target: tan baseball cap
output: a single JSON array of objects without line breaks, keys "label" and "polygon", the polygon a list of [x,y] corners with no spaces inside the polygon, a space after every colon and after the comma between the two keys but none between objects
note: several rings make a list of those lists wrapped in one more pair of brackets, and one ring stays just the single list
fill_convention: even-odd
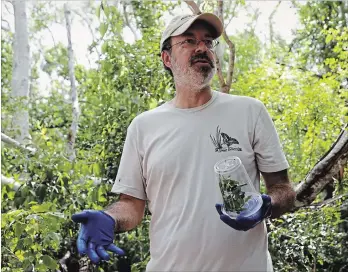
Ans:
[{"label": "tan baseball cap", "polygon": [[216,31],[216,36],[212,37],[215,39],[222,35],[223,29],[223,25],[221,21],[215,14],[211,13],[202,13],[200,14],[189,14],[177,16],[174,17],[167,26],[162,35],[160,46],[160,52],[163,48],[163,44],[165,40],[172,36],[177,36],[182,34],[197,20],[201,20],[205,21],[211,25]]}]

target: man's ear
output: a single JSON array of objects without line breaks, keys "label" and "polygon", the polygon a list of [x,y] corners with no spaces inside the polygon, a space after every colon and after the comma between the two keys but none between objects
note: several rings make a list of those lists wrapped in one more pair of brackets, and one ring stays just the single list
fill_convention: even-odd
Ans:
[{"label": "man's ear", "polygon": [[166,67],[171,68],[171,57],[168,51],[165,50],[161,52],[161,56],[162,60],[163,63]]}]

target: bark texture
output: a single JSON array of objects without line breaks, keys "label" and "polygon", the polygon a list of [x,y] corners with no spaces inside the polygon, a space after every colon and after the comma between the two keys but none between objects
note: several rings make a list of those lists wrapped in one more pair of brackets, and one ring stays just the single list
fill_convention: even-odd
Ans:
[{"label": "bark texture", "polygon": [[77,91],[74,71],[75,67],[74,66],[74,54],[72,46],[71,35],[71,12],[69,7],[67,3],[64,6],[64,10],[66,22],[67,35],[68,41],[68,55],[69,63],[68,61],[69,72],[69,76],[71,88],[72,112],[72,122],[70,130],[68,137],[68,148],[69,160],[74,161],[76,157],[75,149],[75,145],[78,127],[78,121],[80,112],[79,108],[79,104]]},{"label": "bark texture", "polygon": [[296,208],[306,206],[310,204],[314,201],[316,197],[323,189],[328,183],[332,182],[335,174],[340,171],[340,169],[347,166],[348,150],[348,135],[347,124],[346,124],[337,139],[328,151],[309,172],[304,180],[297,186],[296,191],[297,194],[295,206]]},{"label": "bark texture", "polygon": [[13,66],[11,88],[11,99],[16,109],[13,114],[12,123],[11,127],[15,135],[15,140],[22,144],[23,143],[30,143],[31,139],[29,132],[29,115],[27,107],[28,107],[29,91],[30,65],[30,51],[28,33],[28,29],[26,7],[26,0],[13,0],[12,2],[14,10],[15,28],[13,47]]}]

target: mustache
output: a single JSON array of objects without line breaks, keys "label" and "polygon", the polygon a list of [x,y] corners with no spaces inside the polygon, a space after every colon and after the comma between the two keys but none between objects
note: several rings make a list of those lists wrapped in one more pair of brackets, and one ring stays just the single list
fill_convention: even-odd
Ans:
[{"label": "mustache", "polygon": [[212,60],[210,59],[206,53],[202,53],[191,57],[190,62],[191,66],[196,60],[205,60],[209,63],[212,68],[214,68],[215,67]]}]

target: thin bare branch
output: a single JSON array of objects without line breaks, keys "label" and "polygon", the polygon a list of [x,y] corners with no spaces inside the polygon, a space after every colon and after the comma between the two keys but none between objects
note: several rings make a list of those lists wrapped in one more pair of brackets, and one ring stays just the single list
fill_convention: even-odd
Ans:
[{"label": "thin bare branch", "polygon": [[269,24],[270,38],[270,42],[272,46],[273,43],[274,36],[273,23],[273,18],[275,14],[277,11],[277,10],[281,3],[281,1],[279,1],[274,9],[271,13],[268,19],[269,20]]},{"label": "thin bare branch", "polygon": [[234,4],[232,12],[229,12],[231,15],[227,24],[225,24],[225,29],[227,29],[227,28],[231,22],[234,17],[236,11],[237,5],[238,7],[238,2],[236,1],[229,1],[228,4],[229,2],[229,7],[225,10],[229,11],[231,7],[232,3]]},{"label": "thin bare branch", "polygon": [[193,13],[194,14],[200,14],[201,12],[199,6],[193,1],[191,1],[185,0],[184,3],[185,1]]},{"label": "thin bare branch", "polygon": [[125,21],[126,27],[127,25],[129,29],[130,29],[134,36],[135,40],[137,40],[139,38],[135,30],[132,26],[129,21],[128,16],[126,9],[126,5],[127,4],[123,3],[123,9]]},{"label": "thin bare branch", "polygon": [[[9,8],[6,4],[6,3],[4,4],[6,5],[4,5],[7,11],[10,15],[14,15],[14,12],[10,12]],[[12,1],[6,0],[7,1],[4,1],[12,5],[13,8],[13,4]]]},{"label": "thin bare branch", "polygon": [[52,39],[55,47],[58,45],[56,44],[54,36],[52,32],[48,26],[46,26],[46,28],[50,33]]},{"label": "thin bare branch", "polygon": [[333,198],[328,199],[319,203],[312,204],[311,206],[316,207],[322,208],[322,207],[330,204],[334,202],[343,198],[348,197],[348,193],[344,194],[337,196]]},{"label": "thin bare branch", "polygon": [[[89,20],[88,16],[87,18],[80,13],[79,11],[75,10],[73,10],[74,12],[75,13],[83,20],[89,29],[92,36],[92,40],[95,41],[97,40],[95,36],[95,34],[93,30],[91,24],[93,23]],[[98,63],[100,63],[100,57],[101,55],[97,47],[98,46],[94,46],[91,48],[95,49],[98,57]]]}]

